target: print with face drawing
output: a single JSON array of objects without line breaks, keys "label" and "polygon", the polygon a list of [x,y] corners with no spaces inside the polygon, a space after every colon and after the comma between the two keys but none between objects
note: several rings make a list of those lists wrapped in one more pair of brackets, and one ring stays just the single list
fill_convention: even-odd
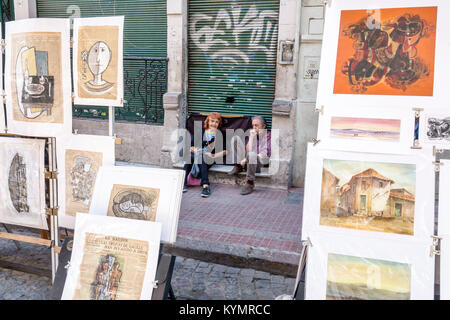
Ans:
[{"label": "print with face drawing", "polygon": [[87,92],[94,95],[100,95],[106,93],[112,89],[114,84],[107,81],[102,78],[102,74],[106,71],[111,61],[112,54],[110,49],[106,43],[102,41],[98,41],[90,48],[89,52],[83,51],[82,54],[82,77],[86,79],[86,64],[92,74],[93,78],[82,85],[82,88]]}]

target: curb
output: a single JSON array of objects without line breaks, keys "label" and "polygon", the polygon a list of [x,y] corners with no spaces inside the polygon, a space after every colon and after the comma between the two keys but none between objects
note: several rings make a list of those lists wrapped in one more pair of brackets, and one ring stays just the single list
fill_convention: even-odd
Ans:
[{"label": "curb", "polygon": [[208,241],[204,241],[186,237],[178,237],[176,243],[172,244],[164,244],[162,249],[163,253],[194,259],[206,262],[220,264],[240,268],[249,268],[287,277],[295,278],[297,274],[298,265],[300,258],[300,253],[275,250],[271,249],[231,244],[226,244]]}]

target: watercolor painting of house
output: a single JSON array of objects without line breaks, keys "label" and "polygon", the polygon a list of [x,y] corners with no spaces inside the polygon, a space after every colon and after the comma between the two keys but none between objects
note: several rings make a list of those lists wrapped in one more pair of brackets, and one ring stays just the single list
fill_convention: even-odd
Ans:
[{"label": "watercolor painting of house", "polygon": [[415,183],[415,165],[409,164],[331,160],[325,159],[324,164],[322,178],[321,211],[320,224],[329,226],[360,229],[364,230],[395,233],[412,235],[414,231]]}]

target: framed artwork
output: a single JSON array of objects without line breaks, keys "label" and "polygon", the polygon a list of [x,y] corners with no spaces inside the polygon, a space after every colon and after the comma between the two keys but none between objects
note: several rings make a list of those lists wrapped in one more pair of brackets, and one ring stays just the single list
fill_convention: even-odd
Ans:
[{"label": "framed artwork", "polygon": [[48,226],[46,221],[45,204],[45,187],[44,174],[45,164],[44,159],[45,139],[30,139],[7,137],[0,137],[0,157],[2,164],[0,171],[0,223],[4,223],[25,226],[35,228],[48,230]]},{"label": "framed artwork", "polygon": [[439,193],[438,216],[438,236],[442,238],[440,242],[440,249],[441,253],[440,258],[440,300],[450,300],[450,275],[448,271],[450,267],[450,209],[450,199],[447,193],[450,186],[450,160],[446,159],[442,159],[439,161],[443,164],[440,166],[439,177]]},{"label": "framed artwork", "polygon": [[78,18],[74,19],[73,72],[74,91],[75,97],[74,103],[84,105],[123,106],[123,34],[124,16],[115,16],[113,17],[89,18]]},{"label": "framed artwork", "polygon": [[[6,125],[6,121],[5,123],[6,118],[4,112],[4,108],[2,107],[0,107],[0,133],[2,133],[5,131]],[[3,68],[0,68],[0,89],[3,90]],[[0,65],[4,66],[3,65],[3,54],[1,54],[0,57]],[[2,28],[0,25],[0,32],[2,32]]]},{"label": "framed artwork", "polygon": [[165,169],[142,167],[120,166],[113,167],[102,167],[99,172],[93,195],[92,202],[89,213],[97,215],[104,215],[129,219],[161,222],[162,226],[161,240],[168,243],[172,243],[176,241],[178,222],[182,193],[182,188],[184,180],[184,171],[172,169]]},{"label": "framed artwork", "polygon": [[338,233],[396,240],[417,239],[428,239],[433,234],[434,214],[434,169],[432,153],[404,155],[395,155],[324,150],[319,149],[310,144],[308,148],[305,187],[302,236],[305,240],[309,233],[315,231],[325,231],[331,233]]},{"label": "framed artwork", "polygon": [[10,133],[34,136],[55,136],[72,132],[72,98],[70,73],[65,71],[70,70],[70,28],[69,19],[26,19],[6,23],[6,41],[7,45],[5,53],[5,73],[7,81],[5,82],[8,131]]},{"label": "framed artwork", "polygon": [[439,148],[448,149],[450,148],[450,110],[442,108],[430,108],[420,113],[419,128],[419,139],[420,145],[424,145],[428,146],[430,145],[435,146]]},{"label": "framed artwork", "polygon": [[66,228],[73,229],[75,225],[75,216],[77,212],[84,213],[88,213],[92,200],[94,188],[100,167],[105,166],[115,166],[115,145],[114,138],[109,136],[87,135],[76,134],[63,138],[57,138],[57,159],[59,164],[58,168],[59,172],[58,178],[59,210],[59,225]]},{"label": "framed artwork", "polygon": [[77,213],[72,255],[62,296],[62,300],[150,300],[153,292],[153,283],[155,279],[160,243],[161,227],[159,223]]},{"label": "framed artwork", "polygon": [[305,299],[311,300],[434,300],[434,257],[430,257],[429,250],[429,242],[392,242],[388,240],[376,240],[344,235],[330,235],[325,232],[315,232],[310,235],[312,245],[308,250],[305,289]]},{"label": "framed artwork", "polygon": [[371,107],[357,108],[344,107],[340,108],[325,108],[322,115],[319,118],[318,135],[317,139],[321,141],[316,147],[327,149],[390,153],[398,153],[403,154],[410,153],[414,138],[415,113],[411,110],[390,108],[386,107]]},{"label": "framed artwork", "polygon": [[446,159],[440,159],[440,163],[443,163],[440,167],[439,176],[439,194],[438,217],[438,236],[450,235],[450,215],[449,217],[450,200],[447,194],[450,186],[450,160]]},{"label": "framed artwork", "polygon": [[356,105],[368,106],[373,105],[386,105],[387,96],[389,96],[389,104],[398,108],[426,107],[435,105],[440,101],[448,101],[449,94],[447,89],[440,79],[445,79],[445,75],[449,70],[437,66],[446,65],[444,58],[450,53],[448,46],[438,40],[440,34],[450,26],[450,22],[441,15],[450,9],[450,3],[443,0],[414,0],[403,2],[388,0],[369,0],[362,2],[356,0],[332,1],[326,11],[320,73],[317,104],[332,108],[337,107]]}]

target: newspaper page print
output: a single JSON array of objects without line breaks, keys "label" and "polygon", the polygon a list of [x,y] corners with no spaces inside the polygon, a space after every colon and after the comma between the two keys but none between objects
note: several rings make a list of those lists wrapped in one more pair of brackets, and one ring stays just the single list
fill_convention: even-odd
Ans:
[{"label": "newspaper page print", "polygon": [[62,79],[61,38],[61,32],[26,32],[11,35],[12,56],[11,71],[12,111],[13,119],[17,121],[53,123],[63,123],[64,119]]},{"label": "newspaper page print", "polygon": [[160,189],[152,188],[123,185],[118,185],[114,184],[112,189],[108,207],[108,216],[112,216],[126,218],[141,220],[154,221],[156,220],[156,215],[160,193]]},{"label": "newspaper page print", "polygon": [[149,245],[148,241],[137,240],[114,236],[90,233],[86,233],[85,243],[82,261],[80,267],[78,280],[74,295],[74,300],[136,300],[140,299],[142,289],[147,265]]},{"label": "newspaper page print", "polygon": [[68,149],[66,152],[65,162],[66,178],[66,215],[75,216],[77,212],[88,213],[90,206],[93,192],[99,168],[102,165],[103,153]]}]

